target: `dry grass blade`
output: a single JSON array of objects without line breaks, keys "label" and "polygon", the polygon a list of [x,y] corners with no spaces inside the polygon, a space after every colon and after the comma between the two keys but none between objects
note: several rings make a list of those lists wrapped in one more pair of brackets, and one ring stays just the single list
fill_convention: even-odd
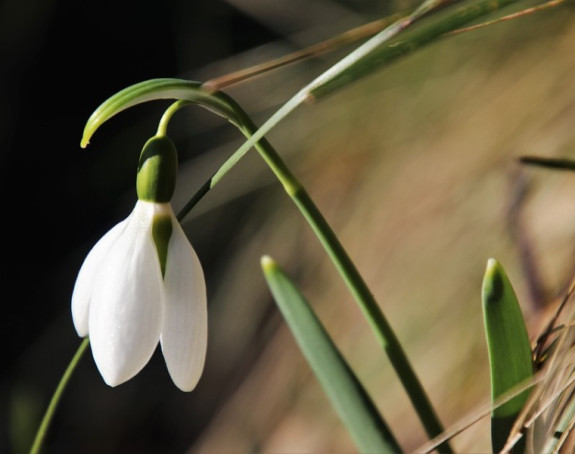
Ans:
[{"label": "dry grass blade", "polygon": [[[573,428],[575,427],[575,402],[572,401],[573,397],[571,394],[570,404],[567,410],[569,412],[568,417],[568,422],[565,428],[562,433],[558,431],[553,435],[560,435],[560,438],[557,440],[555,448],[552,454],[559,453],[561,449],[569,440],[572,435]],[[573,452],[573,441],[571,438],[571,446],[566,446],[567,452]]]},{"label": "dry grass blade", "polygon": [[279,58],[208,80],[204,85],[206,89],[214,91],[223,89],[251,79],[282,67],[331,52],[342,47],[372,36],[379,32],[399,19],[400,15],[393,15],[369,23],[353,29],[333,38],[326,40],[314,45]]},{"label": "dry grass blade", "polygon": [[423,454],[430,453],[442,443],[453,438],[481,420],[491,414],[493,408],[498,408],[524,392],[540,382],[543,378],[540,374],[536,374],[533,378],[528,380],[506,393],[496,400],[493,407],[488,403],[483,405],[471,412],[467,417],[463,418],[455,424],[449,428],[440,436],[433,439],[418,448],[415,452]]},{"label": "dry grass blade", "polygon": [[502,452],[509,452],[520,437],[526,434],[531,438],[534,452],[541,452],[553,436],[563,413],[571,401],[571,395],[570,391],[575,379],[574,371],[575,357],[574,345],[575,333],[572,329],[573,310],[561,328],[559,323],[567,303],[571,300],[574,290],[573,280],[569,288],[550,321],[539,337],[534,349],[535,360],[539,367],[538,375],[541,374],[541,380],[514,424],[507,443]]},{"label": "dry grass blade", "polygon": [[[335,51],[343,47],[374,36],[399,19],[402,14],[396,14],[376,20],[347,31],[337,36],[279,58],[226,74],[210,79],[203,84],[203,88],[213,92],[245,82],[266,74],[276,69]],[[473,31],[499,23],[519,18],[561,5],[569,0],[552,0],[545,3],[516,12],[493,20],[447,32],[444,36],[450,36]],[[447,1],[440,4],[437,10],[457,2]]]},{"label": "dry grass blade", "polygon": [[551,8],[556,7],[567,1],[568,0],[552,0],[548,2],[529,8],[527,8],[518,12],[503,16],[503,17],[471,26],[458,29],[448,33],[445,35],[455,35],[472,31],[499,23],[515,19],[522,17],[541,11]]},{"label": "dry grass blade", "polygon": [[523,164],[542,167],[557,170],[562,170],[571,171],[575,170],[575,162],[569,159],[555,158],[549,158],[534,156],[523,156],[519,158],[519,162]]},{"label": "dry grass blade", "polygon": [[[567,303],[575,291],[575,277],[571,282],[566,293],[554,314],[547,324],[545,328],[538,338],[534,350],[534,360],[535,364],[543,363],[546,350],[545,347],[549,345],[549,338],[551,334],[561,329],[561,327],[557,325],[559,319]],[[570,322],[566,325],[569,326]]]}]

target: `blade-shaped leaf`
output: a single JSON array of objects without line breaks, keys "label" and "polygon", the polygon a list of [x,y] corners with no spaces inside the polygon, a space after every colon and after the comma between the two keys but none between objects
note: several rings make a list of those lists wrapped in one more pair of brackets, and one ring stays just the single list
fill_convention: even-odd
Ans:
[{"label": "blade-shaped leaf", "polygon": [[386,42],[368,54],[359,59],[335,77],[327,78],[321,83],[314,86],[310,93],[311,97],[318,99],[348,85],[397,60],[407,56],[429,44],[436,42],[444,35],[470,23],[474,20],[495,12],[517,2],[519,0],[478,0],[447,8],[444,13],[439,13],[420,27],[416,27],[400,36],[397,40],[391,43]]},{"label": "blade-shaped leaf", "polygon": [[293,283],[271,258],[263,257],[262,264],[264,274],[276,302],[303,353],[327,395],[361,452],[386,453],[402,452],[400,447],[363,386],[341,354],[308,303]]},{"label": "blade-shaped leaf", "polygon": [[[489,259],[483,282],[482,293],[484,321],[489,357],[491,377],[492,402],[496,402],[500,398],[533,376],[533,365],[531,347],[524,319],[514,290],[502,266],[495,259]],[[529,395],[528,389],[498,407],[493,409],[491,422],[492,446],[494,452],[499,452],[505,444],[514,422],[524,405]]]}]

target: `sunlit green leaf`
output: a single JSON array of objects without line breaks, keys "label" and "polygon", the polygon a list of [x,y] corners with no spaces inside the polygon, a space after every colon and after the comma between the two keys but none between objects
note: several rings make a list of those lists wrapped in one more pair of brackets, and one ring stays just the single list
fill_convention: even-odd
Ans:
[{"label": "sunlit green leaf", "polygon": [[366,453],[396,453],[401,451],[400,447],[366,391],[335,345],[308,303],[297,288],[275,262],[270,257],[263,257],[262,264],[264,274],[275,300],[303,353],[331,402],[350,433],[360,451]]},{"label": "sunlit green leaf", "polygon": [[485,328],[489,357],[491,377],[492,401],[494,405],[491,425],[493,451],[498,453],[505,444],[514,422],[529,396],[529,389],[498,406],[494,404],[497,400],[531,378],[534,372],[530,342],[524,319],[514,290],[502,266],[495,259],[489,259],[484,278],[482,292],[483,308]]}]

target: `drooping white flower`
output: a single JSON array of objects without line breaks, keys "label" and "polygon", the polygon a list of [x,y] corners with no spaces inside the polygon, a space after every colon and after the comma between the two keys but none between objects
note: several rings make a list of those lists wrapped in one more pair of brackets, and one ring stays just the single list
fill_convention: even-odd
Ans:
[{"label": "drooping white flower", "polygon": [[[115,386],[129,380],[145,366],[160,342],[168,370],[176,386],[185,391],[190,391],[197,385],[203,369],[207,345],[207,313],[206,290],[202,268],[197,256],[175,216],[169,201],[175,184],[174,158],[169,156],[172,145],[166,137],[155,137],[148,142],[143,150],[138,173],[138,202],[128,218],[111,229],[94,247],[86,258],[79,272],[72,297],[72,315],[75,328],[82,338],[89,335],[95,362],[106,383]],[[162,156],[168,149],[168,159]]]}]

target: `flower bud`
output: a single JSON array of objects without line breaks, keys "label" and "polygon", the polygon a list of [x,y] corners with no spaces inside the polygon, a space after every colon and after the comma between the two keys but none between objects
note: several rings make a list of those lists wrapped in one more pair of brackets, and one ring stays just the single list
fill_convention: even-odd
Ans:
[{"label": "flower bud", "polygon": [[177,152],[173,143],[167,136],[155,136],[148,140],[144,146],[140,156],[137,175],[137,195],[140,200],[161,203],[165,203],[170,201],[174,193],[177,175],[178,161]]}]

